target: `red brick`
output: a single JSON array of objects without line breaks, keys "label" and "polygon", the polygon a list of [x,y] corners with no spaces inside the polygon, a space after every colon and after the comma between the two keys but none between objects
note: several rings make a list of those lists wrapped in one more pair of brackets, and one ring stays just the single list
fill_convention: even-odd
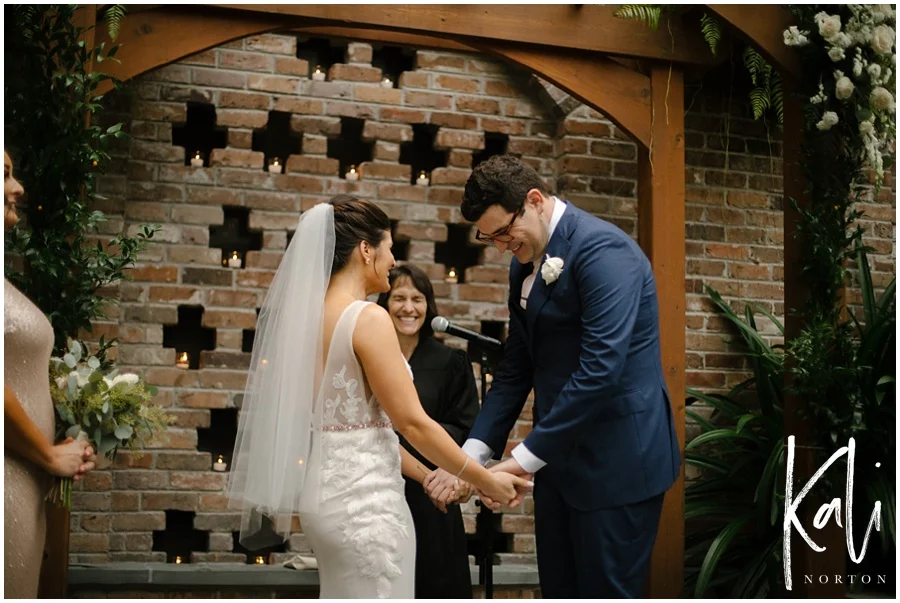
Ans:
[{"label": "red brick", "polygon": [[384,107],[379,110],[379,117],[382,121],[389,122],[397,122],[413,124],[426,122],[426,115],[424,111],[404,108]]},{"label": "red brick", "polygon": [[[191,451],[183,452],[158,452],[156,466],[157,470],[206,471],[210,469],[213,461],[210,453]],[[204,413],[207,418],[209,417],[209,411],[203,411],[194,410],[181,412]],[[205,427],[209,427],[209,421],[207,420]]]},{"label": "red brick", "polygon": [[217,87],[243,89],[246,85],[246,74],[238,72],[229,72],[216,69],[192,68],[192,83],[199,85]]},{"label": "red brick", "polygon": [[324,111],[324,103],[322,100],[303,98],[296,98],[285,96],[277,97],[273,110],[297,114],[309,114],[318,115]]},{"label": "red brick", "polygon": [[[134,200],[159,201],[181,201],[184,197],[184,191],[182,186],[167,185],[158,183],[136,182],[128,183],[128,193],[129,201]],[[126,204],[126,216],[131,217],[130,212],[130,207],[131,203]],[[165,204],[161,207],[165,211]],[[138,218],[141,219],[153,219],[151,218]]]},{"label": "red brick", "polygon": [[306,60],[294,58],[276,58],[274,68],[276,73],[280,74],[307,77],[310,72],[309,64]]},{"label": "red brick", "polygon": [[489,283],[505,285],[509,283],[509,271],[505,268],[498,268],[483,266],[474,266],[466,269],[466,283]]},{"label": "red brick", "polygon": [[346,54],[346,62],[351,63],[371,63],[373,56],[373,48],[370,44],[355,42],[348,43]]},{"label": "red brick", "polygon": [[222,167],[218,169],[217,183],[219,186],[232,187],[257,188],[271,188],[271,182],[275,175],[262,170],[262,165],[257,169],[252,170]]},{"label": "red brick", "polygon": [[218,205],[224,206],[227,205],[242,205],[243,192],[223,188],[201,187],[188,187],[187,188],[187,199],[188,203]]},{"label": "red brick", "polygon": [[431,124],[449,128],[475,130],[478,126],[478,117],[470,114],[432,112],[430,119]]},{"label": "red brick", "polygon": [[217,109],[217,125],[220,127],[229,127],[259,129],[265,127],[268,122],[268,113],[264,111],[258,111],[231,109]]},{"label": "red brick", "polygon": [[433,80],[434,84],[433,88],[469,93],[476,93],[480,90],[478,80],[467,78],[448,75],[436,75]]},{"label": "red brick", "polygon": [[725,386],[725,377],[723,373],[717,372],[701,372],[691,371],[686,373],[686,385],[690,387],[703,389],[708,388],[721,388]]},{"label": "red brick", "polygon": [[450,151],[448,158],[448,165],[450,166],[471,169],[473,159],[473,155],[472,151],[466,150],[457,150],[455,149]]},{"label": "red brick", "polygon": [[366,121],[363,130],[363,139],[368,140],[377,140],[399,142],[407,142],[412,140],[413,136],[412,126],[406,125],[381,123],[372,121]]},{"label": "red brick", "polygon": [[402,102],[403,94],[402,90],[394,88],[387,88],[383,87],[379,84],[357,84],[354,88],[354,97],[355,101],[384,104],[398,105]]},{"label": "red brick", "polygon": [[692,275],[711,276],[725,277],[725,263],[721,261],[717,261],[697,259],[688,259],[685,273]]},{"label": "red brick", "polygon": [[483,117],[481,120],[481,127],[486,132],[501,133],[513,135],[523,135],[526,131],[525,122],[521,120],[516,120],[497,117]]},{"label": "red brick", "polygon": [[276,272],[269,270],[240,270],[237,276],[237,285],[242,287],[261,288],[266,289],[270,286]]},{"label": "red brick", "polygon": [[194,372],[172,367],[148,367],[144,373],[145,380],[152,385],[169,387],[173,386],[182,387],[189,387],[195,384],[197,380],[196,372]]},{"label": "red brick", "polygon": [[258,305],[258,293],[245,291],[224,289],[215,289],[206,291],[207,307],[213,306],[254,308]]},{"label": "red brick", "polygon": [[508,293],[505,287],[499,287],[483,285],[462,284],[458,286],[458,295],[460,300],[467,301],[475,301],[501,303],[506,302]]},{"label": "red brick", "polygon": [[234,269],[229,269],[190,267],[183,268],[182,282],[186,284],[210,285],[221,286],[231,286],[234,279]]},{"label": "red brick", "polygon": [[[205,350],[200,352],[200,364],[201,368],[222,368],[240,370],[248,370],[250,366],[250,353],[239,351],[213,350]],[[196,399],[193,404],[184,403],[187,406],[196,406]],[[230,403],[230,399],[226,403]]]},{"label": "red brick", "polygon": [[69,537],[69,542],[70,550],[75,551],[104,552],[109,550],[109,537],[107,534],[76,532],[72,532]]},{"label": "red brick", "polygon": [[224,214],[221,207],[207,206],[175,205],[172,209],[172,221],[180,223],[210,225],[221,225],[224,221]]},{"label": "red brick", "polygon": [[769,207],[769,198],[766,194],[751,192],[727,191],[727,199],[728,205],[736,207],[759,207],[764,208]]},{"label": "red brick", "polygon": [[431,173],[431,184],[438,185],[438,184],[455,185],[461,186],[465,185],[471,173],[471,169],[441,168],[435,168]]},{"label": "red brick", "polygon": [[205,510],[224,510],[228,509],[229,503],[227,496],[220,494],[213,494],[201,493],[200,495],[199,508]]},{"label": "red brick", "polygon": [[231,91],[223,91],[219,93],[218,108],[231,108],[261,110],[268,110],[271,102],[271,96],[263,94]]},{"label": "red brick", "polygon": [[218,392],[188,391],[190,392],[184,392],[179,395],[179,401],[181,405],[187,408],[210,409],[219,409],[232,407],[230,395]]},{"label": "red brick", "polygon": [[568,174],[577,173],[595,175],[611,173],[612,163],[608,160],[591,157],[569,155],[562,158],[561,169]]},{"label": "red brick", "polygon": [[274,63],[272,57],[264,55],[245,52],[226,50],[219,50],[219,68],[224,69],[232,69],[244,71],[255,71],[272,72]]},{"label": "red brick", "polygon": [[[178,429],[169,427],[168,430],[154,437],[146,446],[146,448],[157,449],[183,449],[187,450],[196,449],[197,443],[197,434],[195,429]],[[163,486],[155,486],[148,488],[136,488],[139,489],[151,489],[165,487]]]},{"label": "red brick", "polygon": [[152,70],[143,76],[143,79],[150,80],[167,82],[168,83],[185,83],[189,81],[190,71],[186,66],[174,64]]},{"label": "red brick", "polygon": [[202,322],[203,326],[208,327],[233,327],[245,329],[254,329],[256,325],[256,312],[233,310],[215,310],[211,309],[204,312]]},{"label": "red brick", "polygon": [[439,149],[450,148],[463,148],[467,149],[480,150],[484,148],[484,137],[483,133],[449,130],[442,128],[437,135],[435,143],[435,148]]},{"label": "red brick", "polygon": [[215,491],[222,490],[226,482],[226,475],[222,473],[190,472],[183,473],[173,472],[170,477],[170,484],[173,489],[177,489]]},{"label": "red brick", "polygon": [[262,268],[276,270],[279,266],[284,253],[266,253],[259,251],[248,251],[246,257],[245,268]]},{"label": "red brick", "polygon": [[395,238],[404,239],[416,239],[442,242],[447,240],[447,229],[445,224],[436,225],[416,224],[408,222],[400,222],[397,227],[395,233]]},{"label": "red brick", "polygon": [[110,495],[107,493],[86,492],[72,491],[72,511],[106,511],[110,509]]},{"label": "red brick", "polygon": [[451,109],[452,105],[452,97],[442,94],[413,90],[404,90],[404,104],[416,107],[427,107],[436,109],[447,110]]},{"label": "red brick", "polygon": [[377,108],[371,105],[351,102],[339,101],[332,101],[327,104],[326,112],[327,114],[336,116],[351,117],[363,119],[372,119],[376,114]]},{"label": "red brick", "polygon": [[246,371],[230,371],[222,370],[204,369],[200,371],[200,386],[218,389],[241,390],[245,388],[247,377]]},{"label": "red brick", "polygon": [[199,495],[195,493],[179,493],[147,492],[142,494],[141,508],[144,510],[169,510],[198,511]]},{"label": "red brick", "polygon": [[339,135],[341,130],[341,124],[340,119],[335,117],[294,115],[291,118],[291,128],[292,132],[298,133],[322,135]]},{"label": "red brick", "polygon": [[140,512],[136,513],[111,513],[112,525],[112,530],[122,532],[161,530],[165,530],[165,514],[160,512]]},{"label": "red brick", "polygon": [[430,76],[428,73],[413,71],[406,71],[401,73],[398,80],[398,84],[400,88],[430,88]]},{"label": "red brick", "polygon": [[296,37],[284,35],[266,34],[248,37],[244,41],[244,45],[247,50],[274,54],[295,55],[297,51],[297,42]]},{"label": "red brick", "polygon": [[198,53],[181,60],[179,63],[191,65],[190,64],[216,66],[216,49],[209,50]]},{"label": "red brick", "polygon": [[382,78],[382,73],[381,69],[374,67],[356,64],[352,65],[337,63],[329,68],[328,77],[329,80],[340,80],[362,82],[381,82]]},{"label": "red brick", "polygon": [[115,469],[126,469],[130,468],[143,469],[148,469],[152,467],[153,461],[153,455],[144,452],[138,451],[121,450],[117,453],[112,466]]},{"label": "red brick", "polygon": [[458,188],[438,187],[429,187],[428,198],[430,202],[459,206],[462,201],[462,189]]},{"label": "red brick", "polygon": [[427,191],[427,187],[418,186],[416,185],[386,184],[378,183],[377,194],[379,199],[388,200],[395,200],[421,202],[425,201]]},{"label": "red brick", "polygon": [[535,155],[539,156],[544,155],[548,156],[552,155],[554,150],[552,141],[540,139],[531,139],[513,138],[509,140],[508,151],[509,153],[529,155]]},{"label": "red brick", "polygon": [[127,272],[128,276],[136,281],[163,282],[167,282],[172,283],[177,281],[178,275],[178,268],[174,266],[137,265]]},{"label": "red brick", "polygon": [[460,111],[472,112],[486,114],[496,115],[500,113],[500,104],[495,100],[483,97],[478,97],[458,96],[456,99],[456,109]]},{"label": "red brick", "polygon": [[251,74],[248,77],[247,87],[251,90],[259,90],[279,94],[297,94],[299,90],[301,81],[299,78],[273,75],[272,76]]},{"label": "red brick", "polygon": [[748,258],[749,251],[745,246],[721,244],[715,243],[710,243],[706,245],[706,253],[709,257],[725,259],[738,259],[742,260]]},{"label": "red brick", "polygon": [[566,119],[564,122],[564,129],[566,134],[581,136],[588,136],[600,138],[611,136],[611,130],[609,124],[593,121],[584,121],[572,119]]},{"label": "red brick", "polygon": [[169,163],[184,162],[184,152],[181,147],[177,147],[167,143],[138,140],[133,140],[131,146],[131,157],[136,160]]},{"label": "red brick", "polygon": [[[166,474],[152,471],[140,470],[118,470],[114,472],[112,483],[116,490],[140,490],[161,489],[167,487],[168,481]],[[113,506],[116,507],[116,493],[113,493]]]},{"label": "red brick", "polygon": [[418,50],[416,56],[416,68],[440,71],[465,71],[466,67],[466,60],[462,57],[446,55],[442,53]]},{"label": "red brick", "polygon": [[376,141],[376,142],[373,154],[373,158],[377,160],[388,161],[398,161],[400,156],[400,145],[396,143],[391,143],[383,141]]},{"label": "red brick", "polygon": [[411,177],[411,166],[404,164],[365,162],[358,167],[362,178],[367,179],[409,181]]},{"label": "red brick", "polygon": [[137,102],[133,105],[132,112],[134,119],[151,121],[182,122],[186,121],[186,107],[184,103]]},{"label": "red brick", "polygon": [[624,143],[620,143],[604,140],[596,140],[591,142],[591,154],[600,156],[626,160],[634,160],[636,157],[636,148],[634,144]]},{"label": "red brick", "polygon": [[320,174],[330,176],[339,176],[339,161],[336,159],[316,157],[311,157],[303,155],[292,155],[288,157],[286,168],[289,173],[300,172],[298,173]]},{"label": "red brick", "polygon": [[168,216],[168,206],[165,204],[146,202],[141,202],[131,201],[125,207],[125,217],[135,220],[162,221],[167,220]]}]

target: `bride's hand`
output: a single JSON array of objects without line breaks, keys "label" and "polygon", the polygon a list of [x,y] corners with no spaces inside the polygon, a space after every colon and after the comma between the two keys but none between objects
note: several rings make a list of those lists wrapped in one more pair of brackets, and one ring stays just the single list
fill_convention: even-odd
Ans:
[{"label": "bride's hand", "polygon": [[513,507],[518,505],[522,499],[521,493],[529,489],[533,488],[533,482],[505,472],[499,471],[490,473],[491,479],[479,492],[484,496],[497,503]]}]

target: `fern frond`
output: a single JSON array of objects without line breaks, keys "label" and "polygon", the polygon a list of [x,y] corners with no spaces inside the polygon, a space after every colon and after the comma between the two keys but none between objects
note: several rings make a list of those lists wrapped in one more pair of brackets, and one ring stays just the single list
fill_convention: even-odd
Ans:
[{"label": "fern frond", "polygon": [[757,87],[750,91],[749,96],[754,119],[760,119],[770,107],[771,103],[768,90],[762,87]]},{"label": "fern frond", "polygon": [[778,125],[783,125],[783,101],[782,82],[780,74],[778,71],[773,71],[771,86],[771,104],[775,111]]},{"label": "fern frond", "polygon": [[702,33],[713,54],[716,55],[719,43],[720,43],[722,35],[722,29],[719,22],[705,13],[701,17]]},{"label": "fern frond", "polygon": [[621,5],[614,13],[615,17],[625,20],[637,20],[650,27],[654,30],[658,29],[659,22],[663,9],[662,5]]},{"label": "fern frond", "polygon": [[111,5],[105,13],[104,17],[107,24],[108,33],[111,40],[114,41],[117,39],[127,12],[125,5]]},{"label": "fern frond", "polygon": [[751,76],[751,80],[754,85],[758,85],[757,77],[764,73],[766,66],[770,68],[763,57],[751,47],[747,46],[744,50],[743,55],[744,64]]}]

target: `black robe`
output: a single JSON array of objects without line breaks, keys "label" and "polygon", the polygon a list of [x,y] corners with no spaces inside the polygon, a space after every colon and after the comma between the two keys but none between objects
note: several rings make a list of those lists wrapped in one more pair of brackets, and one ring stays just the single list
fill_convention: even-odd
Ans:
[{"label": "black robe", "polygon": [[[417,553],[416,559],[415,598],[472,598],[472,589],[467,550],[467,541],[459,505],[449,505],[447,514],[442,513],[433,505],[420,484],[406,477],[405,495],[415,524]],[[464,443],[479,411],[477,391],[472,367],[464,351],[449,348],[430,336],[422,336],[409,362],[413,372],[416,390],[426,413],[441,425],[460,446]],[[429,462],[401,437],[401,444],[425,466],[434,469],[434,465]]]}]

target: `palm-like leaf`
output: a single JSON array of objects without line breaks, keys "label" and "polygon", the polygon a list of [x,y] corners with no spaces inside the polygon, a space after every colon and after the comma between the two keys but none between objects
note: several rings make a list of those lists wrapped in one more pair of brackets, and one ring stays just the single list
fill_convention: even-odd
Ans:
[{"label": "palm-like leaf", "polygon": [[721,40],[722,34],[722,28],[718,21],[706,13],[701,16],[701,29],[705,40],[709,46],[713,55],[717,55],[718,46]]},{"label": "palm-like leaf", "polygon": [[663,5],[628,5],[626,4],[619,7],[614,13],[615,17],[625,20],[637,20],[654,30],[658,29],[660,19],[663,9]]}]

